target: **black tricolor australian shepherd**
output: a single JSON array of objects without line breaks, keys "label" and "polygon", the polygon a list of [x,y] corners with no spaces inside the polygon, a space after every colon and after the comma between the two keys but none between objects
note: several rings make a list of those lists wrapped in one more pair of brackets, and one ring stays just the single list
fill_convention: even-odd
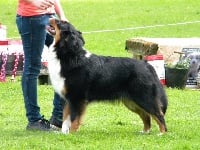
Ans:
[{"label": "black tricolor australian shepherd", "polygon": [[61,97],[65,99],[67,103],[64,108],[63,113],[62,133],[68,133],[71,131],[75,131],[80,127],[81,119],[88,103],[95,101],[110,101],[121,100],[127,108],[139,115],[143,122],[144,126],[143,132],[149,132],[151,127],[151,116],[157,123],[161,133],[165,133],[167,130],[164,117],[168,104],[165,92],[157,76],[155,71],[151,65],[144,61],[140,61],[129,58],[118,57],[100,56],[90,53],[83,48],[84,44],[84,40],[80,32],[75,29],[72,24],[54,19],[50,19],[50,23],[55,29],[55,35],[53,44],[50,47],[49,68],[49,72],[52,84],[55,90]]}]

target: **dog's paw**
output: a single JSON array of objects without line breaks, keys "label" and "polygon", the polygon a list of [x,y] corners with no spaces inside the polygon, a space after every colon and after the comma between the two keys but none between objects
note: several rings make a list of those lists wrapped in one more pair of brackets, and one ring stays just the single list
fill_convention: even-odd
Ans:
[{"label": "dog's paw", "polygon": [[71,125],[70,117],[67,118],[69,119],[64,120],[62,126],[61,132],[64,134],[69,134]]},{"label": "dog's paw", "polygon": [[166,134],[161,132],[156,135],[158,136],[164,136],[162,135]]},{"label": "dog's paw", "polygon": [[70,129],[67,127],[62,127],[61,132],[64,134],[69,134]]},{"label": "dog's paw", "polygon": [[143,131],[139,131],[139,133],[144,134],[150,134],[150,130],[145,130],[147,131],[141,130]]},{"label": "dog's paw", "polygon": [[162,130],[156,135],[159,136],[163,136],[167,134],[167,129],[163,130]]}]

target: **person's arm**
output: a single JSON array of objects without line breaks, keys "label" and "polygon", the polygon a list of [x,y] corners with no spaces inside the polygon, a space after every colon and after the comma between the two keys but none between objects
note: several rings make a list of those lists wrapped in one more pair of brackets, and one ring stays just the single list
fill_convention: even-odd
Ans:
[{"label": "person's arm", "polygon": [[61,5],[60,0],[55,0],[54,5],[56,14],[57,14],[60,19],[60,20],[69,22],[67,18],[66,19],[65,14]]}]

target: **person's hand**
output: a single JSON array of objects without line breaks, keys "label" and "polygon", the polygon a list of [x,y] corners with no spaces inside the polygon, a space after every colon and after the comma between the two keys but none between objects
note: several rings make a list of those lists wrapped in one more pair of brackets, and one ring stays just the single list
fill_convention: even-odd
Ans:
[{"label": "person's hand", "polygon": [[60,20],[65,22],[69,22],[68,19],[64,16],[62,16],[61,15]]},{"label": "person's hand", "polygon": [[34,5],[40,9],[46,9],[53,6],[54,4],[54,0],[29,0],[29,2],[30,2]]}]

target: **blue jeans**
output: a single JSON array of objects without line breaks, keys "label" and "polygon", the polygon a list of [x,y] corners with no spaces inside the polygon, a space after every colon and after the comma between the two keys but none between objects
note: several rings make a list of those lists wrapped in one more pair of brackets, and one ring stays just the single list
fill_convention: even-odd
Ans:
[{"label": "blue jeans", "polygon": [[[22,89],[27,117],[29,122],[34,122],[40,120],[42,117],[40,113],[40,108],[38,105],[37,89],[38,77],[41,67],[41,57],[45,42],[46,36],[46,25],[48,24],[50,15],[41,15],[37,16],[25,17],[17,15],[16,18],[16,22],[18,29],[19,32],[21,36],[24,52],[24,56],[25,58],[24,63],[24,67],[22,75]],[[52,113],[57,119],[58,117],[57,116],[61,117],[60,119],[62,119],[62,105],[60,98],[57,94],[56,95],[55,93],[53,105],[54,103],[54,108]]]}]

